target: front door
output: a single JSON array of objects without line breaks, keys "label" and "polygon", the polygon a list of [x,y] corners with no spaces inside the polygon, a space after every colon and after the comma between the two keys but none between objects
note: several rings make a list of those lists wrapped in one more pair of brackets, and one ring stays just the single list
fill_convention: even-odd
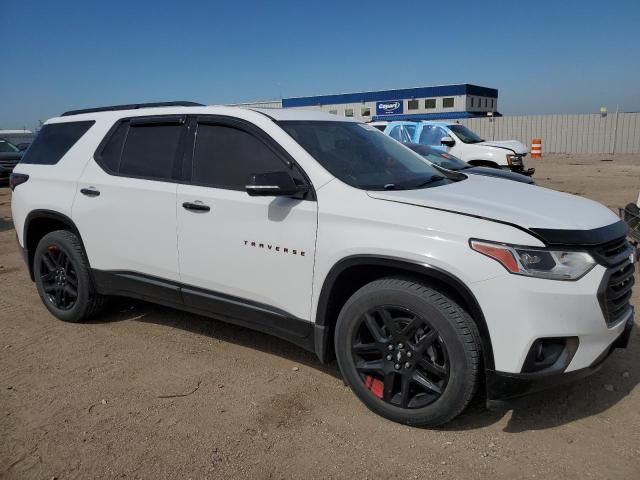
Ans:
[{"label": "front door", "polygon": [[184,182],[178,186],[177,201],[179,263],[185,302],[192,307],[204,310],[216,310],[220,313],[254,322],[271,322],[270,328],[288,330],[287,319],[293,319],[293,324],[309,326],[317,219],[317,203],[311,194],[303,199],[283,197],[251,197],[245,191],[250,175],[278,171],[288,171],[298,182],[307,182],[303,174],[272,139],[252,125],[237,120],[213,117],[200,117],[192,122],[194,144],[191,159],[185,159]]}]

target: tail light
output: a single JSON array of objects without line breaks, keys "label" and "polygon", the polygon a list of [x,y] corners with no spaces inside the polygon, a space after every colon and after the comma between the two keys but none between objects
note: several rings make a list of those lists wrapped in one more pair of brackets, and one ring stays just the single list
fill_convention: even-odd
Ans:
[{"label": "tail light", "polygon": [[19,185],[24,183],[29,179],[29,175],[25,174],[17,173],[11,173],[9,181],[9,184],[12,191]]}]

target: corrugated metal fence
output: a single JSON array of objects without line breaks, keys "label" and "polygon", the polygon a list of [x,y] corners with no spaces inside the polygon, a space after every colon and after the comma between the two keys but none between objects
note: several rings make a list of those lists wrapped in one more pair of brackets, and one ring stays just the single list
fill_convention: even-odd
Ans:
[{"label": "corrugated metal fence", "polygon": [[640,153],[640,112],[632,113],[610,113],[606,115],[594,114],[573,114],[510,116],[491,118],[478,118],[453,120],[465,125],[487,140],[502,140],[515,139],[530,147],[532,138],[541,138],[543,142],[542,149],[543,153]]}]

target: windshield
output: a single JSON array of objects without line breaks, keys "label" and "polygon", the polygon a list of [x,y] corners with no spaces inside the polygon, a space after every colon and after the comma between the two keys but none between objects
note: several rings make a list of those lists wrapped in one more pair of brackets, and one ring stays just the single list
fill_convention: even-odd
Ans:
[{"label": "windshield", "polygon": [[0,139],[0,153],[12,153],[19,152],[19,149],[15,146],[6,140]]},{"label": "windshield", "polygon": [[426,162],[418,155],[373,127],[354,122],[302,121],[283,121],[278,124],[328,171],[342,181],[352,186],[363,189],[378,190],[388,189],[392,190],[420,188],[451,183],[441,172]]},{"label": "windshield", "polygon": [[455,133],[458,138],[464,143],[471,144],[486,141],[463,125],[457,124],[452,125],[448,125],[448,127],[451,131]]},{"label": "windshield", "polygon": [[411,149],[422,156],[428,161],[442,168],[455,171],[465,169],[471,166],[459,158],[444,152],[437,152],[432,149],[422,145],[414,144],[416,145],[407,145]]}]

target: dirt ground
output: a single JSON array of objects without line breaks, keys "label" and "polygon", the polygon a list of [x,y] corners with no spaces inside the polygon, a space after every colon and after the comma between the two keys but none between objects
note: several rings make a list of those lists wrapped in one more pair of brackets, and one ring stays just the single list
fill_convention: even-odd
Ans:
[{"label": "dirt ground", "polygon": [[[0,187],[0,478],[68,479],[113,478],[232,478],[287,479],[352,478],[356,479],[479,478],[640,478],[640,330],[635,330],[629,350],[614,354],[596,375],[572,386],[526,398],[512,412],[488,413],[480,399],[450,425],[434,430],[411,428],[391,423],[369,412],[342,383],[334,365],[325,367],[311,354],[278,339],[194,315],[156,306],[125,301],[92,323],[77,325],[56,321],[42,306],[19,255],[10,216],[10,190]],[[636,199],[640,189],[640,156],[604,156],[552,155],[528,163],[538,168],[535,177],[541,185],[589,197],[616,208]],[[639,288],[632,299],[637,309],[640,305]]]}]

